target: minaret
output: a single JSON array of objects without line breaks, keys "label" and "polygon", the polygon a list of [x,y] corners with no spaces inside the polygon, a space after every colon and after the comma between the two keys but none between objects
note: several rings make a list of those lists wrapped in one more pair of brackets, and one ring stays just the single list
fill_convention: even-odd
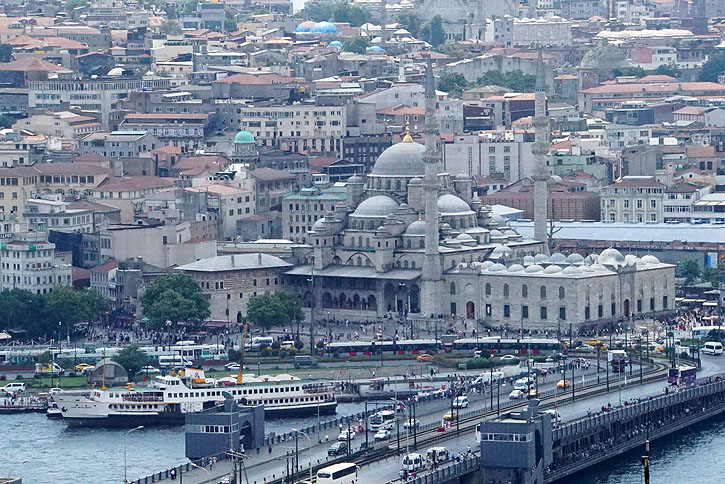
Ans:
[{"label": "minaret", "polygon": [[539,47],[535,91],[535,113],[534,117],[535,135],[535,141],[532,147],[532,152],[535,158],[535,164],[532,174],[534,182],[534,238],[539,241],[547,242],[547,226],[548,192],[547,185],[549,174],[546,164],[546,156],[550,147],[550,134],[549,119],[547,115],[546,102],[545,70],[543,63],[541,46]]},{"label": "minaret", "polygon": [[381,12],[380,16],[381,22],[381,47],[385,48],[387,44],[387,33],[386,26],[388,18],[387,17],[386,0],[381,0],[380,2]]},{"label": "minaret", "polygon": [[425,82],[425,150],[422,156],[425,166],[425,171],[422,183],[425,201],[425,253],[423,265],[421,296],[421,314],[428,318],[432,313],[436,317],[443,312],[440,303],[442,292],[442,270],[439,252],[439,225],[437,204],[440,186],[438,176],[441,157],[437,147],[438,131],[438,126],[435,114],[436,100],[435,82],[432,70],[431,59],[428,60]]}]

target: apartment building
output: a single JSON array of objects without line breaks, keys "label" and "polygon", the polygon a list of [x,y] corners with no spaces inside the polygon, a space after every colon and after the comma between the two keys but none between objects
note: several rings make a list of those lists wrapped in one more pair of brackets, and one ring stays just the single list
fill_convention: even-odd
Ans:
[{"label": "apartment building", "polygon": [[282,238],[303,244],[307,243],[307,233],[312,230],[312,225],[318,220],[324,217],[326,213],[333,210],[335,204],[346,201],[346,187],[328,184],[317,184],[313,187],[305,188],[284,196],[282,202]]},{"label": "apartment building", "polygon": [[44,233],[30,232],[17,233],[8,241],[3,243],[0,252],[0,290],[6,290],[19,289],[26,290],[35,294],[44,294],[52,292],[54,287],[61,285],[68,285],[72,284],[71,266],[63,262],[55,257],[55,244],[48,242]]},{"label": "apartment building", "polygon": [[205,199],[199,201],[197,206],[204,206],[207,210],[218,214],[218,238],[223,239],[230,239],[240,234],[239,225],[240,221],[255,215],[255,198],[252,192],[242,188],[221,184],[212,184],[198,187],[188,187],[184,189],[187,194]]},{"label": "apartment building", "polygon": [[505,179],[512,183],[530,175],[534,162],[531,150],[534,140],[533,133],[507,131],[498,133],[487,133],[479,135],[468,135],[446,136],[442,137],[442,154],[444,171],[453,174],[464,173],[475,176],[490,176],[494,174],[502,174]]},{"label": "apartment building", "polygon": [[130,223],[134,220],[134,216],[139,213],[145,197],[150,194],[163,189],[172,188],[174,184],[172,180],[150,176],[135,176],[133,177],[117,177],[107,178],[94,189],[93,194],[93,198],[105,204],[121,209],[121,221],[124,223]]},{"label": "apartment building", "polygon": [[40,113],[31,115],[27,118],[20,120],[13,125],[13,130],[27,130],[37,134],[72,139],[79,138],[101,130],[102,128],[101,123],[95,118],[88,116],[79,115],[68,111]]},{"label": "apartment building", "polygon": [[209,115],[202,113],[135,113],[126,115],[119,128],[128,131],[140,131],[152,134],[164,144],[176,146],[191,150],[202,147],[209,122]]},{"label": "apartment building", "polygon": [[664,196],[665,186],[656,181],[655,177],[643,176],[625,176],[603,189],[601,197],[601,220],[608,222],[624,222],[653,223],[662,222],[664,217]]},{"label": "apartment building", "polygon": [[126,131],[99,132],[93,133],[83,138],[79,144],[79,150],[81,154],[94,153],[106,157],[132,158],[138,157],[143,153],[149,152],[164,145],[158,138],[146,130],[124,130]]}]

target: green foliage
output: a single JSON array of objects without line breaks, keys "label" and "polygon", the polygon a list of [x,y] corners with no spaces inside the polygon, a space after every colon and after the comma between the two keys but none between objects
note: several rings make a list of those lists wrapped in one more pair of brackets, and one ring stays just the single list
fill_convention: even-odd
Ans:
[{"label": "green foliage", "polygon": [[232,348],[231,347],[228,351],[228,357],[229,361],[240,361],[241,357],[241,351],[236,350]]},{"label": "green foliage", "polygon": [[143,367],[147,364],[149,358],[148,354],[141,350],[138,345],[134,343],[125,347],[115,355],[111,359],[118,363],[127,370],[130,379],[140,372]]},{"label": "green foliage", "polygon": [[366,50],[369,45],[369,41],[367,37],[357,36],[347,38],[344,43],[342,49],[347,52],[357,53],[360,54],[365,54]]},{"label": "green foliage", "polygon": [[67,0],[64,7],[67,12],[72,12],[75,8],[79,7],[83,7],[87,6],[88,2],[88,0]]},{"label": "green foliage", "polygon": [[718,76],[725,73],[725,53],[713,55],[703,66],[702,70],[700,71],[699,78],[700,81],[714,82],[718,82]]},{"label": "green foliage", "polygon": [[421,28],[420,37],[423,40],[431,44],[435,48],[441,45],[445,42],[445,32],[442,23],[442,19],[440,15],[436,15],[427,23]]},{"label": "green foliage", "polygon": [[53,358],[51,353],[49,350],[38,355],[38,363],[42,365],[50,364],[51,363]]},{"label": "green foliage", "polygon": [[[2,114],[4,115],[0,115],[0,128],[11,128],[14,123],[17,122],[17,119],[11,116],[6,115]],[[5,61],[0,61],[1,62],[7,62]]]},{"label": "green foliage", "polygon": [[149,318],[153,327],[157,329],[163,329],[169,320],[174,326],[181,322],[197,324],[209,317],[210,313],[208,300],[202,293],[200,286],[188,275],[183,273],[172,273],[158,278],[149,285],[140,299],[143,306],[144,315]]},{"label": "green foliage", "polygon": [[460,95],[464,89],[468,88],[468,83],[463,75],[459,73],[449,73],[441,76],[439,80],[438,89],[450,93]]},{"label": "green foliage", "polygon": [[281,291],[276,292],[270,292],[261,294],[251,298],[247,306],[247,318],[265,331],[274,326],[281,326],[290,324],[303,318],[303,314],[301,308],[301,301],[298,294]]},{"label": "green foliage", "polygon": [[10,62],[12,59],[12,45],[0,43],[0,62],[4,63],[6,62]]},{"label": "green foliage", "polygon": [[700,277],[703,282],[708,282],[712,284],[717,287],[723,276],[721,270],[709,268],[705,268],[702,272]]},{"label": "green foliage", "polygon": [[477,79],[476,84],[480,86],[491,85],[495,85],[508,88],[518,92],[530,92],[534,90],[536,81],[536,77],[533,75],[524,74],[521,70],[517,70],[504,73],[492,70],[484,73],[485,74]]},{"label": "green foliage", "polygon": [[395,20],[401,27],[411,33],[412,36],[417,38],[420,31],[422,25],[422,21],[415,13],[409,12],[403,12],[398,14]]},{"label": "green foliage", "polygon": [[161,33],[168,35],[179,35],[183,33],[182,29],[178,21],[174,20],[167,20],[160,29]]},{"label": "green foliage", "polygon": [[651,74],[660,75],[664,75],[676,78],[680,78],[682,74],[681,70],[674,64],[669,65],[663,65],[659,66],[651,72]]},{"label": "green foliage", "polygon": [[298,352],[300,350],[304,347],[304,343],[302,342],[300,338],[296,338],[294,342],[294,346]]},{"label": "green foliage", "polygon": [[225,9],[225,27],[227,32],[232,32],[236,31],[238,26],[237,23],[237,14],[233,11],[229,9]]},{"label": "green foliage", "polygon": [[689,285],[698,279],[701,273],[699,266],[696,261],[692,260],[683,260],[677,267],[677,272],[679,276],[685,279],[685,285]]},{"label": "green foliage", "polygon": [[722,341],[725,337],[725,329],[715,329],[710,331],[709,331],[707,336],[706,341]]},{"label": "green foliage", "polygon": [[353,27],[358,27],[367,22],[371,19],[371,15],[365,10],[348,2],[338,2],[332,8],[332,18],[333,22],[347,22]]},{"label": "green foliage", "polygon": [[45,305],[49,316],[54,322],[57,321],[59,326],[63,333],[68,332],[75,323],[82,322],[90,322],[95,320],[105,308],[106,303],[102,296],[96,291],[88,289],[78,290],[70,286],[61,286],[55,288],[53,292],[49,294],[45,297]]},{"label": "green foliage", "polygon": [[451,43],[453,44],[445,44],[437,49],[440,53],[456,58],[463,58],[465,54],[459,44]]},{"label": "green foliage", "polygon": [[305,10],[307,14],[310,19],[317,22],[330,20],[332,17],[332,9],[330,5],[326,3],[310,2],[305,3]]},{"label": "green foliage", "polygon": [[198,2],[194,0],[187,0],[181,7],[181,9],[182,13],[188,15],[196,12],[197,8],[197,4]]},{"label": "green foliage", "polygon": [[612,70],[613,74],[618,77],[625,76],[629,77],[632,76],[639,78],[647,76],[647,72],[643,68],[636,66],[631,67],[627,67],[622,69],[616,68]]}]

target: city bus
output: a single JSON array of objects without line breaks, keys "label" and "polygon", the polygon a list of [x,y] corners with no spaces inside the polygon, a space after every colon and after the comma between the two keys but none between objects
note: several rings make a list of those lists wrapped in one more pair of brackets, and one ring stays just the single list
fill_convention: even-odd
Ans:
[{"label": "city bus", "polygon": [[712,331],[719,330],[725,332],[725,328],[721,326],[699,326],[697,327],[693,327],[692,331],[691,331],[693,339],[707,339]]},{"label": "city bus", "polygon": [[670,368],[668,371],[668,383],[672,385],[690,385],[696,383],[696,368],[692,366],[686,365],[681,365],[675,368]]},{"label": "city bus", "polygon": [[529,353],[536,355],[553,355],[566,352],[564,346],[558,339],[534,338],[519,338],[481,337],[479,338],[468,338],[455,340],[452,344],[452,350],[455,352],[462,352],[480,350],[486,350],[494,355],[508,354],[517,355],[525,355]]},{"label": "city bus", "polygon": [[338,463],[318,470],[316,480],[317,484],[356,484],[358,479],[358,466],[354,463]]}]

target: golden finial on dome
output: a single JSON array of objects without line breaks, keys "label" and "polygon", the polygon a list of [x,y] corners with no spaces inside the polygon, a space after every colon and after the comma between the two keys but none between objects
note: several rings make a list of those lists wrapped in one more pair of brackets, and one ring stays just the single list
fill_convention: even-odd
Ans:
[{"label": "golden finial on dome", "polygon": [[422,213],[420,212],[418,212],[418,221],[422,221]]},{"label": "golden finial on dome", "polygon": [[410,143],[414,141],[410,133],[410,127],[409,122],[407,119],[406,122],[405,129],[406,133],[402,140],[402,142],[406,143]]}]

